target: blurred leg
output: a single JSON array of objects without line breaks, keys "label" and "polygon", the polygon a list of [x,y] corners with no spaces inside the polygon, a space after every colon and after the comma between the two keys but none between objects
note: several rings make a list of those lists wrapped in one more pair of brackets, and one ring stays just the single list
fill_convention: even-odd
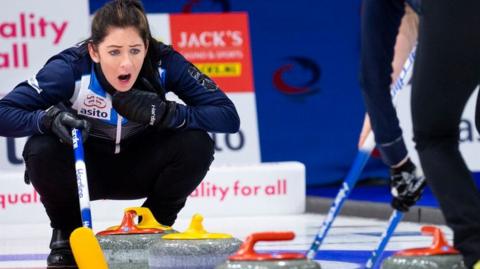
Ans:
[{"label": "blurred leg", "polygon": [[421,163],[429,184],[439,202],[448,225],[454,232],[454,246],[462,253],[469,268],[480,258],[480,196],[458,148],[459,131],[458,127],[465,104],[479,81],[480,69],[480,29],[471,26],[480,24],[478,13],[480,9],[480,2],[475,1],[423,0],[422,12],[423,16],[420,20],[419,44],[413,77],[412,110],[413,124],[415,140]]}]

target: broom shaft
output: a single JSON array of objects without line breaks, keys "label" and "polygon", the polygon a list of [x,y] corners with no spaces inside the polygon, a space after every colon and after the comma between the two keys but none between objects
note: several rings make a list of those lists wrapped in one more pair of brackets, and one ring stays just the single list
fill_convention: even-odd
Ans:
[{"label": "broom shaft", "polygon": [[[335,218],[338,214],[351,191],[355,186],[366,164],[375,145],[374,136],[373,131],[370,131],[365,141],[360,147],[354,162],[337,195],[322,225],[320,230],[316,235],[312,244],[306,255],[308,259],[313,259],[324,240]],[[398,94],[405,86],[408,82],[412,74],[412,73],[416,50],[416,46],[412,50],[403,66],[399,76],[395,83],[391,85],[390,93],[392,97],[392,101],[395,105]]]},{"label": "broom shaft", "polygon": [[84,156],[83,143],[81,131],[74,128],[72,131],[73,146],[74,150],[75,164],[76,177],[78,189],[79,202],[80,206],[82,223],[84,227],[92,228],[92,222],[90,206],[90,201],[86,168],[84,160]]},{"label": "broom shaft", "polygon": [[369,259],[366,264],[365,269],[371,269],[376,268],[377,265],[380,260],[380,258],[384,251],[388,243],[396,228],[401,221],[403,217],[403,213],[397,210],[394,210],[389,220],[389,222],[387,228],[383,233],[377,247],[372,253]]}]

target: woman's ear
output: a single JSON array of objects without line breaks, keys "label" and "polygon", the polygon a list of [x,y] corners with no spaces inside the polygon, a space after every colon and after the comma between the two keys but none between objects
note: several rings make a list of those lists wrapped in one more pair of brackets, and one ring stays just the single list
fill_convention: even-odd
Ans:
[{"label": "woman's ear", "polygon": [[95,47],[90,41],[87,46],[88,46],[88,51],[91,58],[95,63],[99,63],[100,61],[99,55],[98,52]]}]

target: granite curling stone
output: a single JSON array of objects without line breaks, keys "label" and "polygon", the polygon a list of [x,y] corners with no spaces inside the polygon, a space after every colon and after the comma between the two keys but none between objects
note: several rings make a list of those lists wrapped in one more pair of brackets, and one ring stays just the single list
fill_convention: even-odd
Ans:
[{"label": "granite curling stone", "polygon": [[[108,228],[104,231],[97,233],[97,237],[110,269],[149,269],[148,262],[148,251],[149,247],[158,241],[160,241],[162,236],[169,232],[174,232],[171,227],[161,225],[157,222],[148,208],[136,207],[125,209],[123,219],[121,225]],[[134,220],[137,216],[142,218],[137,225]]]},{"label": "granite curling stone", "polygon": [[457,250],[450,246],[439,228],[434,226],[424,226],[421,228],[422,234],[429,235],[433,235],[433,241],[431,246],[427,248],[417,248],[400,251],[388,258],[383,262],[382,269],[466,269],[462,257]]},{"label": "granite curling stone", "polygon": [[295,236],[293,232],[264,232],[262,233],[254,233],[249,236],[236,254],[229,257],[228,261],[214,268],[217,269],[275,269],[279,268],[286,269],[284,268],[299,269],[319,269],[321,268],[319,264],[313,260],[307,259],[305,255],[300,253],[290,253],[286,252],[280,253],[256,253],[253,246],[259,241],[269,241],[292,240]]},{"label": "granite curling stone", "polygon": [[162,236],[163,240],[156,243],[149,249],[149,265],[151,269],[179,269],[183,268],[187,269],[212,269],[217,265],[223,262],[232,254],[238,250],[242,242],[228,234],[208,233],[202,225],[203,217],[196,213],[192,218],[189,228],[184,233],[172,233]]}]

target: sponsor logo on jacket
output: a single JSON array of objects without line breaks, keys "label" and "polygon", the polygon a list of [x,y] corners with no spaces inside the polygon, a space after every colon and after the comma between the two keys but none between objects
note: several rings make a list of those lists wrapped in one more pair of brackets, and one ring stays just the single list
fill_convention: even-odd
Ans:
[{"label": "sponsor logo on jacket", "polygon": [[108,120],[110,119],[110,107],[104,97],[91,93],[87,93],[78,111],[79,114],[82,115],[93,118]]}]

